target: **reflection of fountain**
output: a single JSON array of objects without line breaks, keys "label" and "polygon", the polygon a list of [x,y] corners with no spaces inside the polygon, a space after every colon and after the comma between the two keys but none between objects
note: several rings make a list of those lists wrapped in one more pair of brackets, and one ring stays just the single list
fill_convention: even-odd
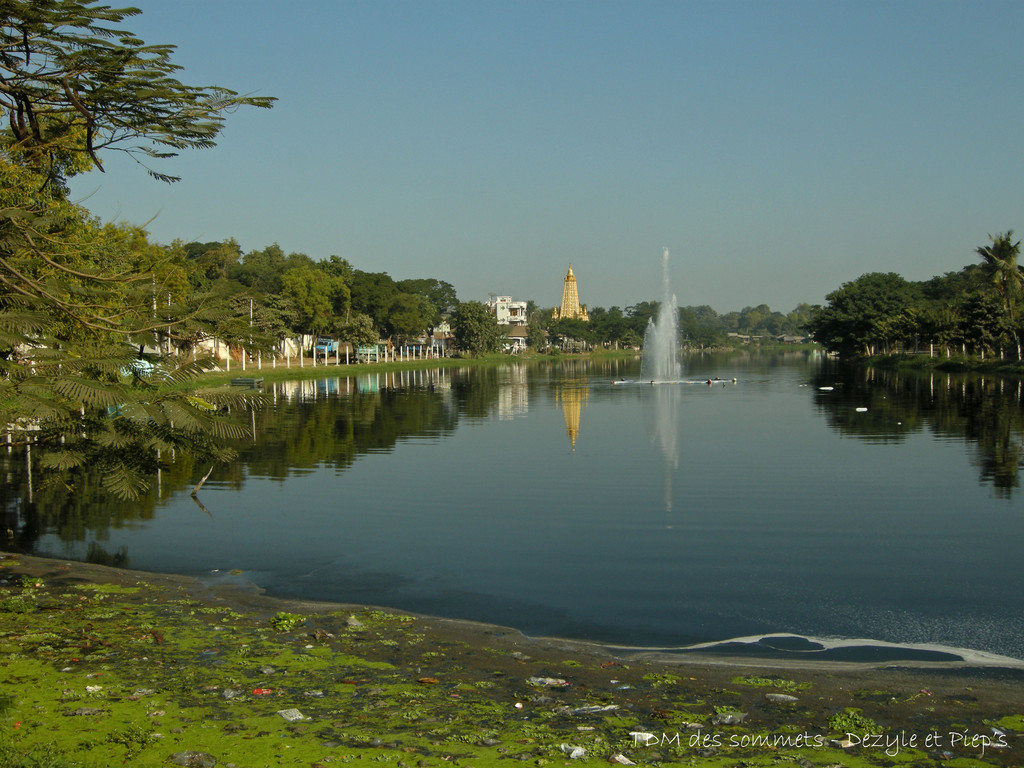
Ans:
[{"label": "reflection of fountain", "polygon": [[641,370],[641,376],[644,381],[679,381],[681,374],[681,366],[679,361],[678,320],[677,298],[671,292],[669,277],[669,252],[666,247],[663,252],[662,262],[663,280],[662,286],[663,294],[657,317],[650,320],[645,334]]},{"label": "reflection of fountain", "polygon": [[679,463],[678,448],[678,412],[681,400],[681,390],[677,387],[652,387],[653,407],[651,414],[650,434],[652,442],[658,445],[665,463],[664,490],[666,511],[672,511],[672,480]]},{"label": "reflection of fountain", "polygon": [[[662,289],[663,293],[657,318],[650,321],[645,336],[641,369],[642,380],[654,382],[680,382],[681,366],[679,361],[678,314],[676,297],[671,292],[669,276],[669,253],[667,247],[663,253],[662,267],[663,275]],[[650,428],[651,440],[660,448],[665,464],[664,490],[666,511],[671,511],[673,495],[672,482],[674,474],[678,467],[678,411],[682,394],[677,386],[652,388],[653,407],[650,413]]]}]

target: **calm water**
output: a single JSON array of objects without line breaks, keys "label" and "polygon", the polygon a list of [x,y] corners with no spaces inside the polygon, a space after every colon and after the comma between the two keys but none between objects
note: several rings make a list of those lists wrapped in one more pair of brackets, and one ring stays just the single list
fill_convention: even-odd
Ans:
[{"label": "calm water", "polygon": [[159,487],[141,505],[111,503],[80,477],[71,496],[53,484],[33,488],[30,502],[19,455],[6,456],[6,517],[23,547],[39,554],[120,563],[139,569],[248,580],[277,595],[378,605],[515,626],[527,632],[647,646],[680,646],[774,633],[967,648],[1024,659],[1024,525],[1018,481],[1024,420],[1018,383],[942,376],[840,375],[804,354],[689,359],[684,376],[695,383],[650,386],[638,383],[639,362],[594,365],[581,361],[277,384],[268,391],[276,404],[251,421],[256,444],[241,445],[238,462],[211,475],[195,503],[188,494],[207,467],[182,466],[161,475]]}]

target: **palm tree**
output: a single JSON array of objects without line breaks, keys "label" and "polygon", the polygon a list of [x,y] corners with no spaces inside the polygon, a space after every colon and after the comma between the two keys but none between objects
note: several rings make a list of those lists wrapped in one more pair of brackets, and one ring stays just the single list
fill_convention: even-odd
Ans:
[{"label": "palm tree", "polygon": [[1021,347],[1020,338],[1013,316],[1013,306],[1024,289],[1024,268],[1017,262],[1020,251],[1020,240],[1013,242],[1014,230],[1007,230],[1005,234],[989,235],[992,245],[977,247],[976,252],[982,259],[982,268],[994,284],[1002,300],[1004,310],[1012,328],[1017,347],[1017,358],[1021,359]]}]

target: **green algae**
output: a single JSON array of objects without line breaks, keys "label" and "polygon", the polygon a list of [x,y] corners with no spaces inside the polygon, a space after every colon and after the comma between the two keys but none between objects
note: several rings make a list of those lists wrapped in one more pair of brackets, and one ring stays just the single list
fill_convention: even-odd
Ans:
[{"label": "green algae", "polygon": [[[634,665],[590,655],[531,650],[528,655],[499,644],[470,643],[436,632],[430,620],[373,609],[294,614],[304,620],[282,632],[268,625],[267,614],[206,603],[172,588],[133,581],[89,588],[34,576],[0,589],[0,600],[23,599],[27,611],[0,613],[0,672],[4,698],[0,707],[0,756],[11,766],[163,766],[173,753],[213,754],[218,764],[324,766],[337,762],[379,762],[387,764],[508,766],[510,759],[534,765],[607,762],[619,755],[638,764],[748,766],[809,765],[889,766],[931,759],[920,749],[843,748],[832,742],[846,728],[896,730],[899,718],[915,717],[933,730],[949,726],[908,696],[877,701],[803,680],[744,675],[712,680],[649,663]],[[765,690],[799,690],[801,705],[778,707],[765,700]],[[997,719],[980,710],[973,719],[959,712],[958,727],[979,729]],[[529,678],[565,679],[565,686],[531,686]],[[942,760],[974,765],[975,754],[952,754]],[[654,733],[658,743],[651,746],[636,743],[635,732]],[[714,723],[716,714],[744,714],[742,721]],[[1003,716],[1001,727],[1018,731],[1019,721]],[[585,750],[582,758],[572,759],[562,745]]]},{"label": "green algae", "polygon": [[307,620],[305,616],[284,612],[278,612],[275,616],[270,619],[268,623],[276,630],[286,632],[291,631],[303,625]]},{"label": "green algae", "polygon": [[677,675],[669,673],[649,673],[644,675],[643,679],[650,682],[656,687],[669,686],[677,684],[681,681],[681,678]]},{"label": "green algae", "polygon": [[121,595],[138,593],[143,588],[140,586],[129,586],[117,584],[79,584],[73,588],[83,591],[89,591],[97,594],[110,595]]},{"label": "green algae", "polygon": [[798,691],[805,690],[810,687],[810,683],[798,683],[792,680],[781,678],[753,676],[737,676],[732,679],[732,683],[765,688],[772,688],[784,691]]},{"label": "green algae", "polygon": [[879,726],[872,720],[864,715],[861,709],[850,707],[829,717],[828,724],[830,731],[841,733],[875,733],[879,731]]},{"label": "green algae", "polygon": [[1016,714],[1002,717],[995,723],[998,727],[1024,733],[1024,715],[1020,714]]}]

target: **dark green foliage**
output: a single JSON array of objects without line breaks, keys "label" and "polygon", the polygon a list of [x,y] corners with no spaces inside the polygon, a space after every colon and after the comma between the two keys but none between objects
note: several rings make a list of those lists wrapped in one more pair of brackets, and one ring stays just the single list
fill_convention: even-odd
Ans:
[{"label": "dark green foliage", "polygon": [[351,282],[352,302],[351,306],[353,311],[362,313],[370,317],[376,327],[382,328],[387,320],[388,311],[391,306],[395,296],[399,290],[394,280],[385,273],[372,273],[354,269]]},{"label": "dark green foliage", "polygon": [[556,346],[563,347],[572,345],[581,342],[588,344],[593,344],[598,335],[591,330],[591,324],[580,319],[566,318],[551,322],[547,329],[550,342]]},{"label": "dark green foliage", "polygon": [[501,346],[502,333],[496,323],[494,316],[482,302],[471,301],[460,303],[452,317],[451,324],[455,347],[463,353],[479,355],[498,351]]},{"label": "dark green foliage", "polygon": [[411,279],[399,281],[397,286],[401,291],[422,296],[426,298],[438,315],[447,315],[454,311],[458,303],[455,289],[450,283],[440,280],[439,279]]},{"label": "dark green foliage", "polygon": [[828,306],[816,308],[810,326],[816,340],[829,350],[846,357],[916,351],[923,347],[936,348],[947,357],[955,351],[981,356],[1003,356],[1009,351],[1017,361],[1022,357],[1021,303],[1024,299],[1024,270],[1017,264],[1020,242],[1014,240],[1011,230],[989,238],[992,245],[976,248],[981,263],[966,266],[959,272],[942,275],[920,283],[912,283],[893,273],[871,273],[845,285],[827,296]]},{"label": "dark green foliage", "polygon": [[[546,343],[566,349],[597,346],[640,349],[649,323],[659,311],[659,302],[642,301],[623,310],[616,306],[610,308],[596,307],[589,311],[590,321],[570,320],[552,321],[549,312],[530,311],[531,347],[539,347]],[[729,334],[740,334],[758,341],[773,341],[784,335],[799,337],[806,336],[813,308],[807,304],[800,304],[789,314],[773,311],[766,304],[762,305],[720,315],[709,305],[679,307],[680,344],[690,348],[708,348],[725,346],[730,343]]]},{"label": "dark green foliage", "polygon": [[[223,126],[224,115],[241,105],[270,107],[274,99],[240,95],[226,88],[189,86],[174,78],[180,67],[172,62],[173,45],[147,45],[130,33],[114,26],[139,12],[136,8],[116,9],[83,0],[7,0],[0,7],[0,71],[5,85],[0,93],[0,105],[10,113],[10,131],[4,141],[28,165],[54,181],[90,166],[102,168],[100,154],[105,150],[125,151],[141,162],[174,156],[181,149],[212,147]],[[170,182],[176,178],[148,168],[150,175]]]},{"label": "dark green foliage", "polygon": [[[210,361],[137,359],[147,345],[167,352],[173,337],[183,342],[200,334],[202,300],[189,289],[224,277],[240,255],[234,242],[198,245],[176,258],[151,247],[138,229],[100,225],[82,208],[66,199],[65,179],[101,164],[104,151],[123,150],[141,162],[172,156],[180,149],[213,147],[225,113],[243,105],[269,107],[273,99],[241,96],[225,88],[187,86],[174,77],[173,46],[148,45],[115,25],[139,11],[114,9],[81,0],[6,0],[0,7],[0,106],[10,117],[8,130],[0,134],[0,378],[0,430],[14,444],[30,442],[52,446],[44,468],[66,470],[87,465],[101,470],[106,490],[118,497],[137,497],[147,489],[149,476],[172,451],[207,461],[229,456],[221,441],[237,431],[217,410],[225,398],[245,407],[256,407],[253,397],[189,391],[189,386]],[[167,182],[175,179],[147,167],[150,174]],[[186,298],[200,305],[186,310]]]},{"label": "dark green foliage", "polygon": [[900,326],[905,311],[917,301],[921,290],[894,273],[868,273],[826,296],[830,306],[818,312],[811,325],[816,339],[827,348],[846,354],[862,353],[871,355],[877,347],[905,334],[907,329]]},{"label": "dark green foliage", "polygon": [[1020,241],[1013,242],[1013,229],[1005,233],[990,237],[991,245],[978,247],[976,252],[982,261],[982,270],[1001,298],[1004,309],[1012,323],[1014,306],[1020,302],[1022,290],[1024,286],[1024,270],[1017,262],[1020,251]]}]

